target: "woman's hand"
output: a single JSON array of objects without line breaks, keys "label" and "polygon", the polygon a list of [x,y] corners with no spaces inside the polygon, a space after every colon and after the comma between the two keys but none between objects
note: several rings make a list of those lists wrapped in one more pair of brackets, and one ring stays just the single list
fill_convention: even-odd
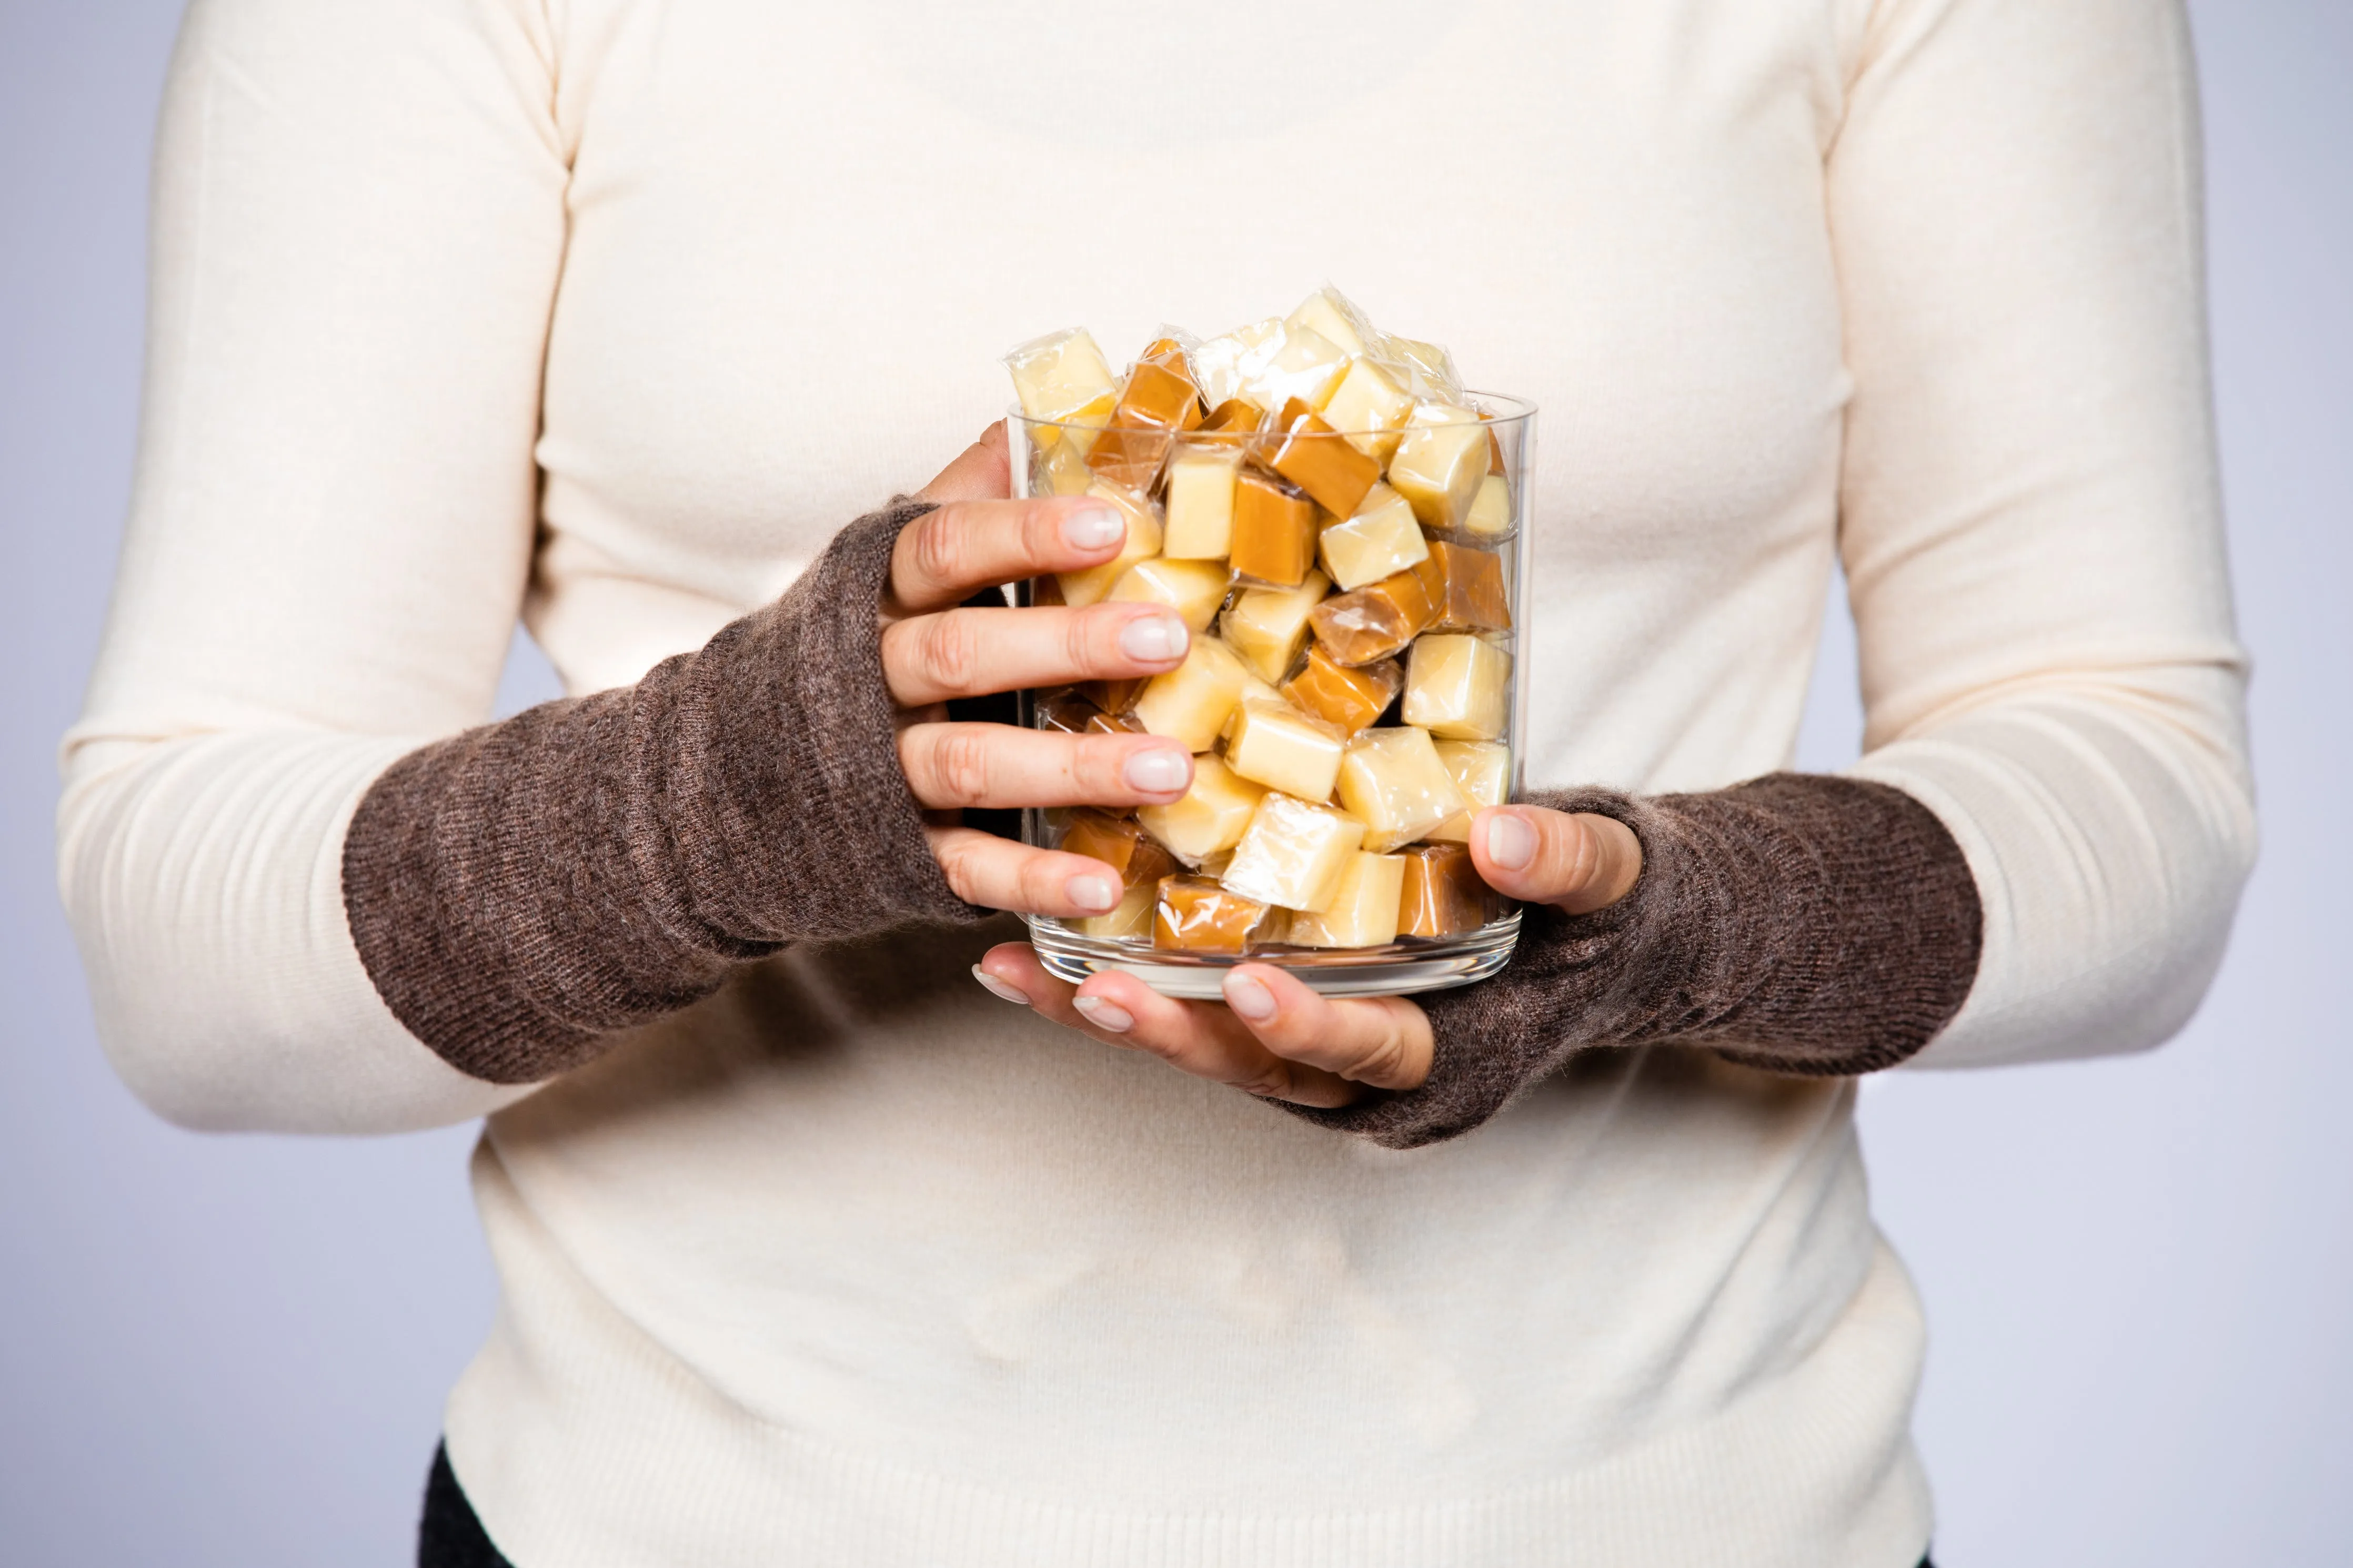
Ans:
[{"label": "woman's hand", "polygon": [[[1009,943],[992,948],[974,973],[990,992],[1109,1043],[1150,1051],[1180,1069],[1267,1097],[1324,1108],[1348,1104],[1369,1089],[1403,1090],[1422,1085],[1432,1060],[1432,1033],[1423,1010],[1406,998],[1327,1000],[1273,963],[1244,963],[1229,972],[1223,984],[1225,1006],[1162,997],[1132,974],[1098,973],[1075,988],[1048,973],[1028,944]],[[1511,897],[1582,915],[1609,906],[1631,891],[1642,869],[1641,844],[1630,827],[1611,817],[1514,805],[1480,812],[1470,836],[1474,865],[1490,886]]]},{"label": "woman's hand", "polygon": [[1115,556],[1125,536],[1118,511],[1082,498],[1010,500],[1005,433],[997,425],[921,492],[941,506],[909,524],[898,539],[885,602],[881,657],[889,690],[902,712],[899,760],[919,803],[944,816],[927,828],[933,848],[955,895],[983,907],[1070,917],[1105,913],[1118,903],[1122,884],[1097,860],[1025,846],[955,824],[959,809],[1099,805],[1120,808],[1175,801],[1190,786],[1192,759],[1179,742],[1144,735],[1064,735],[998,724],[944,722],[947,700],[1081,681],[1155,675],[1177,667],[1189,647],[1186,625],[1164,606],[1103,603],[1086,607],[957,608],[978,591],[1036,575],[1092,567]]}]

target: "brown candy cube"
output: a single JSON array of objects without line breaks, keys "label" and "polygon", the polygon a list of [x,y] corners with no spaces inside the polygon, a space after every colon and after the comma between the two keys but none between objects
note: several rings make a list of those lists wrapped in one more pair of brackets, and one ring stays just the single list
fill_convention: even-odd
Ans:
[{"label": "brown candy cube", "polygon": [[1381,463],[1344,438],[1303,403],[1295,398],[1284,406],[1279,424],[1280,437],[1268,460],[1271,467],[1304,490],[1316,503],[1341,519],[1351,517],[1380,478]]},{"label": "brown candy cube", "polygon": [[1492,918],[1498,907],[1498,898],[1478,875],[1467,847],[1460,843],[1419,844],[1400,852],[1405,863],[1398,928],[1399,935],[1431,939],[1456,936],[1477,931]]},{"label": "brown candy cube", "polygon": [[1085,856],[1109,865],[1129,887],[1146,881],[1155,882],[1176,869],[1167,851],[1144,832],[1136,819],[1090,808],[1073,812],[1059,847],[1065,852]]},{"label": "brown candy cube", "polygon": [[1335,663],[1350,668],[1367,665],[1395,655],[1425,629],[1435,613],[1425,584],[1414,571],[1400,572],[1354,591],[1328,598],[1315,607],[1309,619],[1318,643]]},{"label": "brown candy cube", "polygon": [[1237,481],[1229,561],[1235,574],[1271,585],[1294,587],[1303,583],[1314,563],[1317,533],[1316,504],[1304,493],[1273,475],[1245,465]]},{"label": "brown candy cube", "polygon": [[1285,696],[1301,710],[1338,726],[1351,736],[1373,723],[1395,699],[1404,685],[1404,670],[1393,660],[1383,660],[1358,668],[1337,664],[1324,646],[1319,644],[1310,649],[1305,664],[1282,689]]},{"label": "brown candy cube", "polygon": [[1500,555],[1491,551],[1434,540],[1429,542],[1429,557],[1413,569],[1433,607],[1433,616],[1427,629],[1444,632],[1507,631],[1513,626]]},{"label": "brown candy cube", "polygon": [[1207,878],[1177,875],[1162,878],[1154,916],[1154,946],[1163,950],[1240,953],[1267,921],[1269,906],[1228,891],[1218,882]]},{"label": "brown candy cube", "polygon": [[1175,434],[1195,428],[1203,417],[1198,394],[1178,356],[1174,364],[1148,359],[1134,364],[1108,424],[1088,454],[1088,464],[1096,474],[1140,493],[1150,489],[1167,457]]},{"label": "brown candy cube", "polygon": [[1100,679],[1082,682],[1074,689],[1107,715],[1121,716],[1132,711],[1152,678],[1142,677],[1121,679]]}]

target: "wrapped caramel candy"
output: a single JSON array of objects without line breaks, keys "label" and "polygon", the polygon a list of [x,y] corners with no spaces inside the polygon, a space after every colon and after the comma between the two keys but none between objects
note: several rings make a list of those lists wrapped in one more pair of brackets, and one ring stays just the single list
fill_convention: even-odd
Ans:
[{"label": "wrapped caramel candy", "polygon": [[1345,440],[1303,402],[1295,399],[1285,405],[1278,420],[1277,437],[1266,460],[1269,466],[1301,489],[1320,506],[1338,518],[1352,516],[1381,476],[1380,462]]},{"label": "wrapped caramel candy", "polygon": [[[1242,395],[1249,382],[1273,344],[1279,343],[1285,326],[1281,318],[1271,318],[1194,345],[1187,359],[1204,400],[1215,409]],[[1262,400],[1253,399],[1262,410],[1267,405]]]},{"label": "wrapped caramel candy", "polygon": [[1321,913],[1290,913],[1282,939],[1294,945],[1320,948],[1373,947],[1391,943],[1398,938],[1406,862],[1400,857],[1359,851],[1349,858],[1329,906]]},{"label": "wrapped caramel candy", "polygon": [[1239,445],[1241,439],[1258,431],[1265,421],[1266,409],[1249,398],[1236,396],[1218,405],[1196,434],[1199,438],[1220,437],[1224,445]]},{"label": "wrapped caramel candy", "polygon": [[1429,838],[1467,843],[1472,824],[1479,810],[1502,805],[1508,797],[1510,784],[1510,750],[1506,745],[1491,742],[1437,742],[1437,753],[1466,799],[1466,809],[1429,833]]},{"label": "wrapped caramel candy", "polygon": [[[1114,383],[1109,366],[1092,335],[1082,329],[1052,333],[1019,346],[1006,357],[1024,414],[1035,421],[1062,422],[1094,415],[1107,418],[1114,402]],[[1049,424],[1040,436],[1060,435]]]},{"label": "wrapped caramel candy", "polygon": [[1251,466],[1245,466],[1238,476],[1229,558],[1237,575],[1268,585],[1289,587],[1302,584],[1314,563],[1317,531],[1316,504],[1303,491],[1280,478]]},{"label": "wrapped caramel candy", "polygon": [[1411,571],[1398,573],[1350,593],[1335,595],[1314,607],[1308,619],[1316,639],[1335,662],[1349,668],[1369,664],[1398,653],[1424,629],[1434,613],[1424,584]]},{"label": "wrapped caramel candy", "polygon": [[1163,950],[1240,954],[1264,924],[1270,912],[1266,905],[1233,892],[1214,880],[1198,877],[1171,876],[1159,882],[1153,922],[1154,946]]},{"label": "wrapped caramel candy", "polygon": [[1364,848],[1380,853],[1413,842],[1464,810],[1467,802],[1440,759],[1428,732],[1411,725],[1363,731],[1349,742],[1335,782],[1343,807],[1366,825]]},{"label": "wrapped caramel candy", "polygon": [[[1039,728],[1070,733],[1142,733],[1142,726],[1126,715],[1109,713],[1077,689],[1065,689],[1039,698],[1036,710]],[[1116,683],[1140,690],[1144,681]],[[1100,688],[1108,683],[1090,683]]]},{"label": "wrapped caramel candy", "polygon": [[1426,556],[1417,568],[1434,611],[1428,630],[1442,632],[1509,631],[1512,622],[1501,557],[1493,552],[1440,540],[1428,542]]},{"label": "wrapped caramel candy", "polygon": [[1409,382],[1409,390],[1419,399],[1459,405],[1466,394],[1451,355],[1443,347],[1431,343],[1383,334],[1377,347],[1377,357],[1407,367]]},{"label": "wrapped caramel candy", "polygon": [[1314,331],[1351,357],[1366,354],[1379,335],[1361,310],[1328,284],[1309,296],[1283,322],[1287,329]]},{"label": "wrapped caramel candy", "polygon": [[1391,459],[1416,400],[1391,371],[1372,359],[1359,358],[1350,363],[1323,409],[1323,417],[1351,443],[1384,467]]},{"label": "wrapped caramel candy", "polygon": [[1100,809],[1085,808],[1072,812],[1059,846],[1061,850],[1102,861],[1121,877],[1124,886],[1157,881],[1176,869],[1167,850],[1147,835],[1135,816],[1117,816]]},{"label": "wrapped caramel candy", "polygon": [[1394,658],[1355,668],[1339,666],[1320,644],[1309,651],[1304,664],[1282,689],[1283,695],[1298,708],[1338,727],[1350,736],[1374,723],[1402,690],[1405,673]]},{"label": "wrapped caramel candy", "polygon": [[1107,424],[1088,452],[1088,465],[1102,478],[1132,489],[1147,491],[1155,483],[1176,434],[1197,427],[1203,416],[1198,393],[1179,353],[1172,359],[1145,359],[1133,365]]},{"label": "wrapped caramel candy", "polygon": [[1312,328],[1280,325],[1251,356],[1245,381],[1239,391],[1266,407],[1280,409],[1294,397],[1312,408],[1320,408],[1335,388],[1349,357],[1340,347]]},{"label": "wrapped caramel candy", "polygon": [[1510,533],[1514,523],[1514,510],[1508,479],[1500,473],[1491,473],[1482,482],[1480,489],[1461,524],[1462,531],[1473,536],[1488,539],[1501,538]]},{"label": "wrapped caramel candy", "polygon": [[1141,826],[1175,857],[1190,867],[1224,868],[1219,858],[1229,854],[1240,840],[1266,790],[1234,773],[1222,760],[1211,755],[1196,756],[1194,779],[1186,795],[1171,805],[1142,807],[1136,814]]},{"label": "wrapped caramel candy", "polygon": [[1227,764],[1240,776],[1307,801],[1328,801],[1341,767],[1346,735],[1339,727],[1299,710],[1287,701],[1247,700],[1239,707],[1225,745]]},{"label": "wrapped caramel candy", "polygon": [[1107,602],[1138,602],[1162,604],[1176,612],[1190,632],[1198,635],[1206,630],[1223,605],[1228,592],[1228,571],[1222,562],[1156,558],[1138,563],[1124,574],[1106,596]]},{"label": "wrapped caramel candy", "polygon": [[1453,937],[1474,931],[1489,922],[1501,902],[1479,876],[1466,847],[1451,843],[1419,845],[1402,853],[1403,869],[1398,928],[1399,935],[1428,939]]},{"label": "wrapped caramel candy", "polygon": [[1332,584],[1320,572],[1311,571],[1295,589],[1246,588],[1237,594],[1219,624],[1222,637],[1255,672],[1269,681],[1279,681],[1288,673],[1309,637],[1309,617]]},{"label": "wrapped caramel candy", "polygon": [[1414,408],[1388,470],[1389,484],[1408,500],[1421,523],[1437,530],[1455,530],[1468,514],[1488,470],[1488,433],[1473,412],[1444,404],[1424,404]]},{"label": "wrapped caramel candy", "polygon": [[1229,551],[1241,453],[1237,447],[1202,447],[1190,438],[1179,446],[1167,469],[1164,553],[1171,560],[1223,562]]},{"label": "wrapped caramel candy", "polygon": [[1158,889],[1156,881],[1143,881],[1124,888],[1122,899],[1113,910],[1104,914],[1077,918],[1070,922],[1078,934],[1093,939],[1111,941],[1144,937],[1150,933]]},{"label": "wrapped caramel candy", "polygon": [[1176,669],[1151,679],[1132,710],[1137,721],[1150,733],[1179,739],[1193,752],[1208,752],[1215,743],[1248,685],[1249,671],[1233,651],[1214,637],[1195,637],[1183,663]]},{"label": "wrapped caramel candy", "polygon": [[[1038,460],[1039,475],[1032,489],[1038,493],[1057,496],[1071,496],[1083,493],[1095,480],[1093,470],[1087,464],[1085,452],[1073,441],[1061,441],[1043,448]],[[1054,428],[1050,426],[1038,426],[1040,431]]]},{"label": "wrapped caramel candy", "polygon": [[1430,548],[1410,506],[1393,489],[1377,482],[1367,491],[1354,514],[1321,529],[1317,551],[1324,570],[1342,591],[1351,591],[1396,573],[1419,566],[1430,557]]},{"label": "wrapped caramel candy", "polygon": [[1101,601],[1130,567],[1160,552],[1163,529],[1157,507],[1145,497],[1098,479],[1085,492],[1091,498],[1107,502],[1122,515],[1126,526],[1125,537],[1118,554],[1105,563],[1078,572],[1060,574],[1057,578],[1065,604],[1080,608]]},{"label": "wrapped caramel candy", "polygon": [[[1154,677],[1139,677],[1116,679],[1100,679],[1082,682],[1075,689],[1079,695],[1106,714],[1124,718],[1130,714]],[[1119,729],[1141,731],[1141,725],[1129,723],[1120,725]]]},{"label": "wrapped caramel candy", "polygon": [[1246,897],[1291,910],[1321,912],[1331,905],[1350,857],[1359,848],[1366,830],[1363,822],[1326,806],[1271,791],[1260,803],[1223,875],[1224,886]]},{"label": "wrapped caramel candy", "polygon": [[1509,720],[1510,653],[1482,638],[1471,636],[1433,634],[1417,640],[1409,657],[1402,714],[1406,724],[1426,727],[1434,736],[1451,740],[1493,741],[1504,733]]}]

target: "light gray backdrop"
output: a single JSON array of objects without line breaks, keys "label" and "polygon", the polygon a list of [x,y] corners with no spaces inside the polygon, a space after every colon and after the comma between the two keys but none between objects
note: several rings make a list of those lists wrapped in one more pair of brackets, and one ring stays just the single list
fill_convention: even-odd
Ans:
[{"label": "light gray backdrop", "polygon": [[[1919,1427],[1942,1501],[1938,1558],[1952,1568],[2353,1563],[2353,1031],[2332,1005],[2348,966],[2347,689],[2353,665],[2353,6],[2345,0],[2204,0],[2193,5],[2207,89],[2219,395],[2241,614],[2258,662],[2253,719],[2267,846],[2220,983],[2188,1034],[2151,1058],[1977,1075],[1896,1075],[1866,1087],[1863,1115],[1879,1214],[1927,1293],[1935,1334]],[[52,747],[74,712],[97,637],[126,495],[140,361],[143,184],[154,100],[178,7],[172,0],[0,0],[0,1562],[19,1568],[163,1563],[205,1568],[409,1562],[417,1493],[446,1387],[487,1325],[493,1289],[462,1185],[468,1130],[376,1142],[197,1138],[155,1121],[114,1082],[99,1055],[51,877]],[[1831,626],[1801,757],[1820,768],[1852,756],[1857,728],[1851,636]],[[509,671],[510,709],[553,689],[527,647]]]}]

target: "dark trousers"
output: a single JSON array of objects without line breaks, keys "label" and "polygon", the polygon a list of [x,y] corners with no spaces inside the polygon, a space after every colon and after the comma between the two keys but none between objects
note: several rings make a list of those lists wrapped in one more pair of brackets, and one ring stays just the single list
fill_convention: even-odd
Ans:
[{"label": "dark trousers", "polygon": [[[514,1568],[491,1542],[459,1484],[443,1448],[437,1450],[427,1486],[417,1558],[418,1568]],[[1925,1557],[1919,1568],[1934,1568]]]}]

